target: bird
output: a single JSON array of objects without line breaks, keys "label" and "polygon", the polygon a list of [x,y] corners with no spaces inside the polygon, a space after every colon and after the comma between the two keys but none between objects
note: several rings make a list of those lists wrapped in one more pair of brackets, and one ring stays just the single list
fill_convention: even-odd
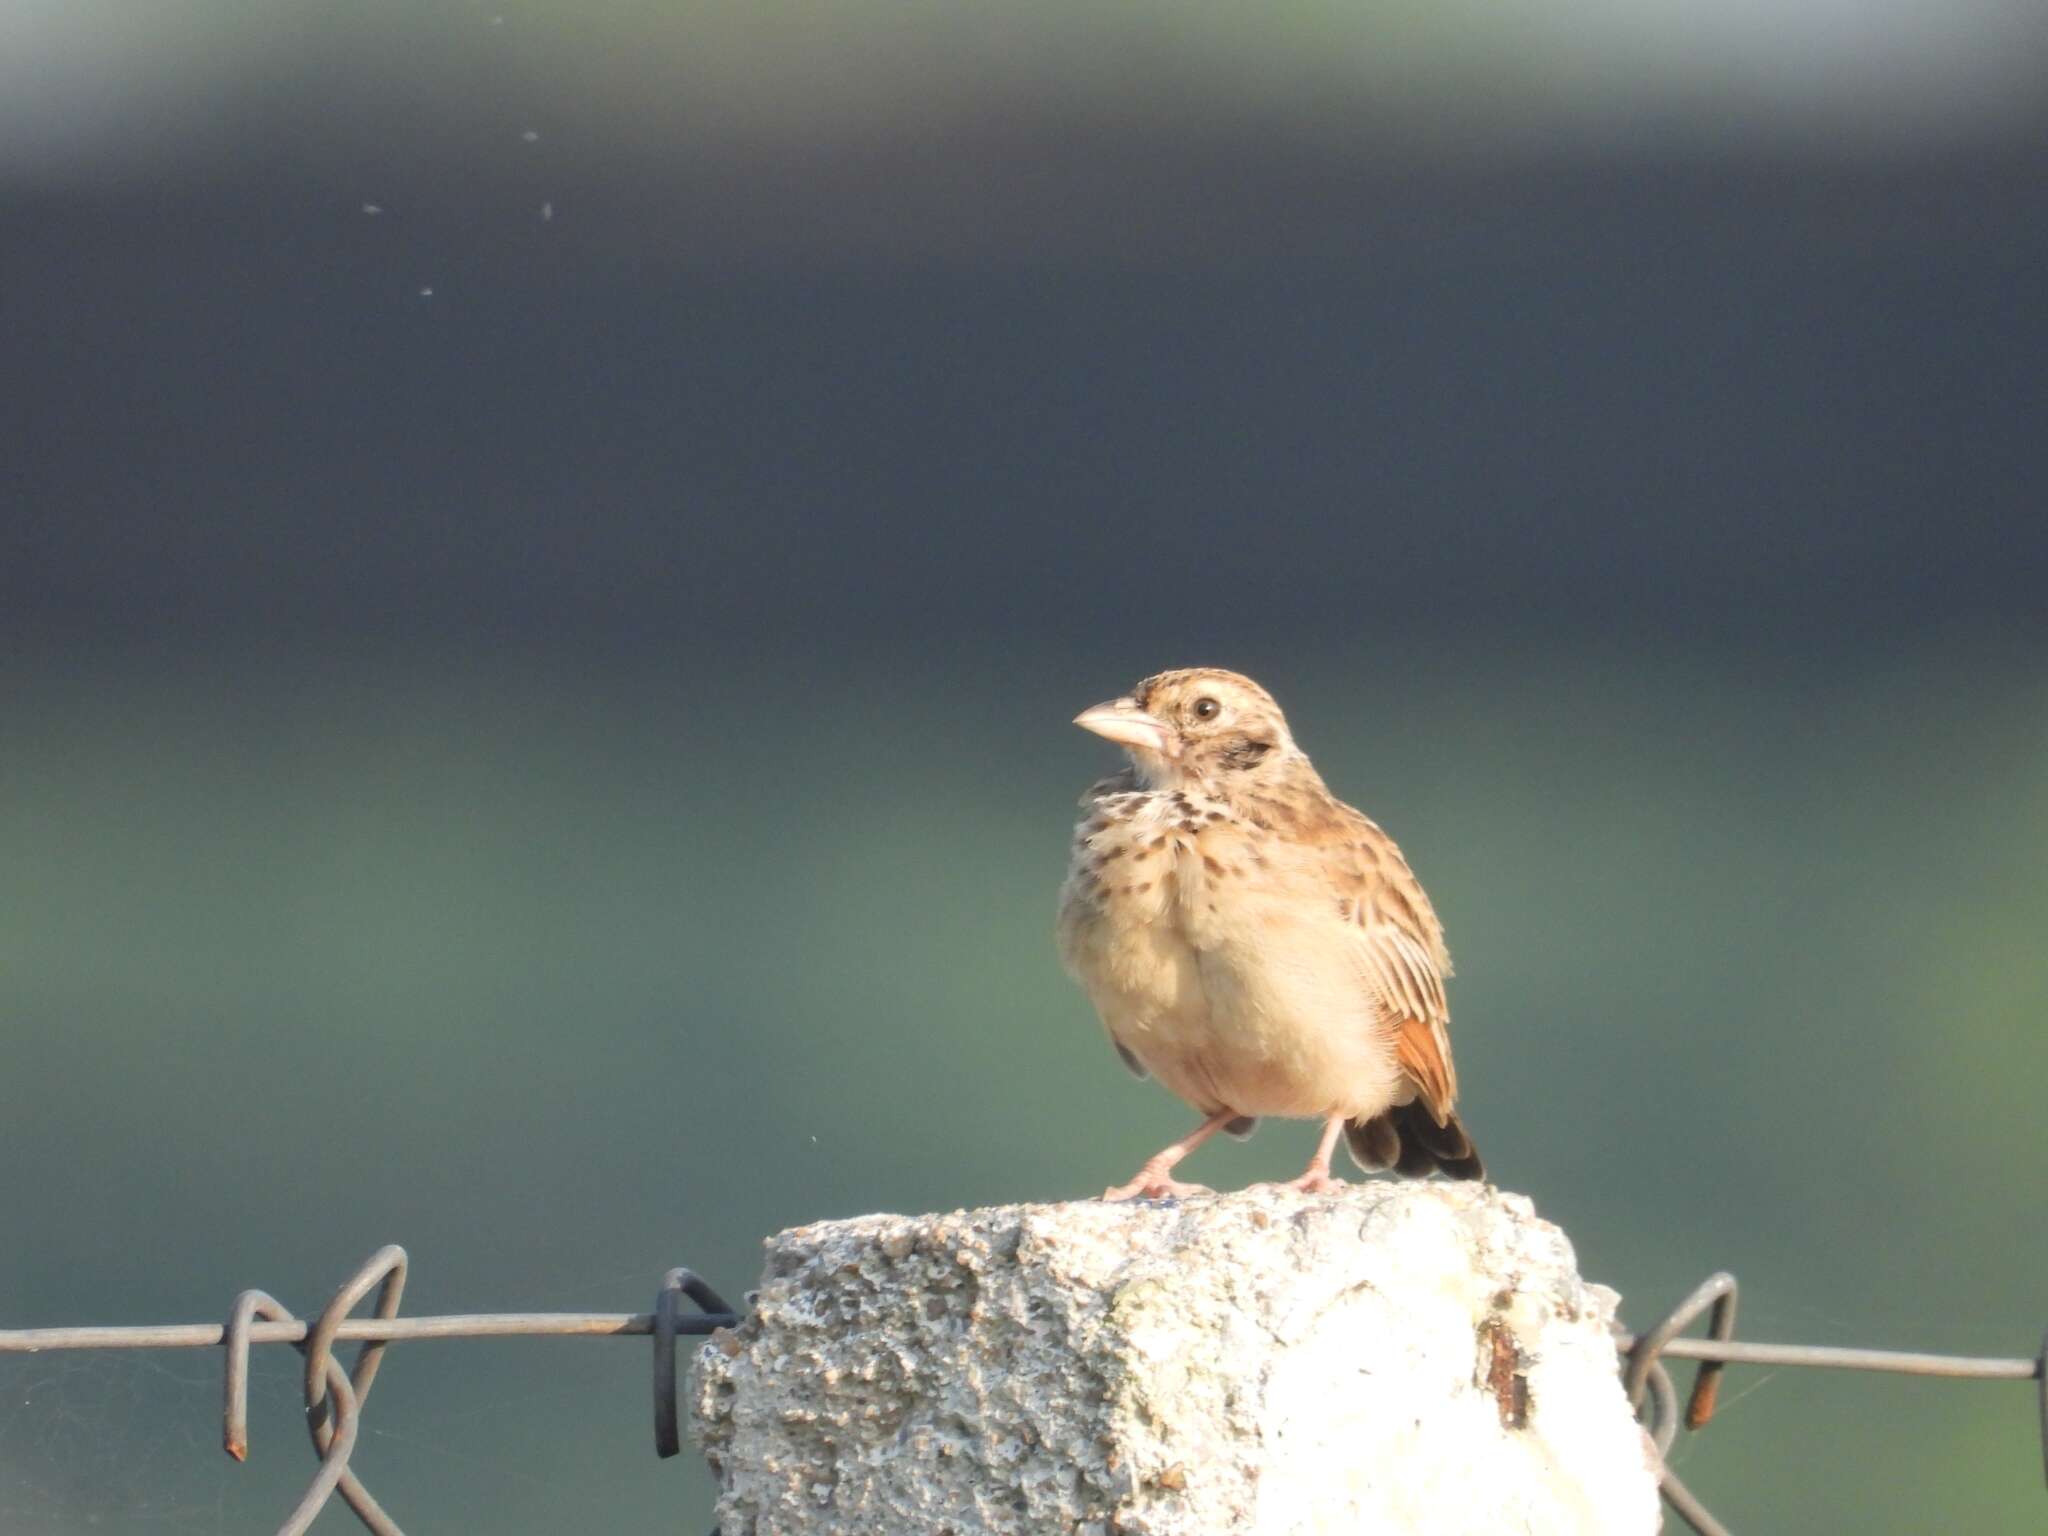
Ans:
[{"label": "bird", "polygon": [[1091,999],[1118,1055],[1138,1077],[1152,1077],[1203,1116],[1198,1127],[1148,1160],[1132,1180],[1104,1191],[1104,1200],[1153,1199],[1211,1193],[1172,1177],[1177,1164],[1219,1131],[1246,1137],[1262,1115],[1321,1120],[1315,1156],[1289,1187],[1314,1194],[1343,1187],[1330,1166],[1340,1136],[1360,1169],[1481,1180],[1485,1168],[1456,1110],[1457,1089],[1444,984],[1453,969],[1438,916],[1398,846],[1377,824],[1330,792],[1269,693],[1246,675],[1210,667],[1160,672],[1074,718],[1077,725],[1124,748],[1129,764],[1084,793],[1055,924],[1062,963]]}]

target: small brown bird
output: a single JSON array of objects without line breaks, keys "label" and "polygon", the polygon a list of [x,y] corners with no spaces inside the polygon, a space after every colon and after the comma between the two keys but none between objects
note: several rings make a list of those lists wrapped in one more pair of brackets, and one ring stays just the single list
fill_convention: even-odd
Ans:
[{"label": "small brown bird", "polygon": [[1151,1158],[1130,1182],[1105,1191],[1106,1200],[1208,1192],[1170,1177],[1175,1165],[1219,1130],[1242,1136],[1264,1115],[1319,1118],[1325,1123],[1315,1156],[1292,1186],[1312,1193],[1338,1185],[1329,1165],[1340,1133],[1361,1169],[1480,1179],[1483,1165],[1458,1118],[1444,982],[1452,970],[1437,915],[1397,846],[1375,823],[1331,795],[1264,688],[1229,670],[1189,669],[1158,673],[1119,698],[1083,711],[1075,723],[1126,748],[1132,765],[1088,790],[1059,904],[1058,935],[1063,962],[1089,994],[1121,1058],[1139,1076],[1151,1075],[1206,1117],[1196,1130]]}]

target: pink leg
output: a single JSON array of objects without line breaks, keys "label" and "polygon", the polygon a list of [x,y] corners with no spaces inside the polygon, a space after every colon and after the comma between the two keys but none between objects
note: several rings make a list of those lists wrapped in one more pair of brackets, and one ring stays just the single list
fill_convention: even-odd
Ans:
[{"label": "pink leg", "polygon": [[1119,1201],[1140,1198],[1178,1197],[1213,1192],[1203,1186],[1178,1182],[1170,1177],[1171,1170],[1183,1159],[1236,1117],[1236,1111],[1226,1108],[1212,1115],[1188,1135],[1164,1149],[1147,1161],[1134,1178],[1125,1184],[1107,1189],[1102,1197],[1106,1201]]},{"label": "pink leg", "polygon": [[1334,1115],[1325,1122],[1315,1155],[1303,1174],[1281,1186],[1312,1194],[1344,1188],[1345,1182],[1331,1173],[1331,1162],[1337,1142],[1347,1121],[1343,1115]]}]

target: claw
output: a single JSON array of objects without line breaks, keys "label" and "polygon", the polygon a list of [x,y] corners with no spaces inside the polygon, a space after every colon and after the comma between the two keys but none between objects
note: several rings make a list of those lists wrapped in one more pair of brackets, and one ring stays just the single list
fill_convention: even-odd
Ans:
[{"label": "claw", "polygon": [[1172,1169],[1216,1132],[1238,1118],[1235,1110],[1226,1107],[1212,1113],[1195,1130],[1149,1159],[1130,1182],[1105,1190],[1103,1200],[1111,1202],[1139,1199],[1181,1198],[1215,1193],[1205,1186],[1179,1182],[1170,1177]]},{"label": "claw", "polygon": [[1347,1181],[1320,1169],[1312,1169],[1295,1178],[1269,1186],[1312,1195],[1336,1192],[1347,1188]]},{"label": "claw", "polygon": [[1210,1187],[1175,1180],[1163,1175],[1150,1175],[1142,1171],[1137,1177],[1125,1184],[1106,1189],[1102,1197],[1105,1202],[1119,1202],[1137,1199],[1176,1199],[1215,1193]]},{"label": "claw", "polygon": [[1331,1174],[1331,1159],[1337,1139],[1344,1127],[1345,1116],[1333,1115],[1326,1119],[1316,1152],[1305,1171],[1296,1178],[1265,1187],[1286,1189],[1309,1195],[1332,1193],[1347,1188],[1347,1182]]}]

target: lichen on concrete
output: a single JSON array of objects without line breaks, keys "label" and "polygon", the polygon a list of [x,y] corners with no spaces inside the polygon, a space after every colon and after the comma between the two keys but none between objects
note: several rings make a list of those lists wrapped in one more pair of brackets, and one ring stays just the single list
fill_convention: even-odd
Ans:
[{"label": "lichen on concrete", "polygon": [[1476,1185],[1370,1182],[1318,1197],[1269,1188],[1171,1203],[1037,1205],[817,1223],[776,1235],[751,1315],[701,1348],[693,1380],[694,1431],[718,1479],[721,1536],[1039,1536],[1215,1536],[1219,1533],[1641,1533],[1659,1526],[1654,1475],[1616,1377],[1612,1291],[1580,1280],[1569,1241],[1522,1197]]}]

